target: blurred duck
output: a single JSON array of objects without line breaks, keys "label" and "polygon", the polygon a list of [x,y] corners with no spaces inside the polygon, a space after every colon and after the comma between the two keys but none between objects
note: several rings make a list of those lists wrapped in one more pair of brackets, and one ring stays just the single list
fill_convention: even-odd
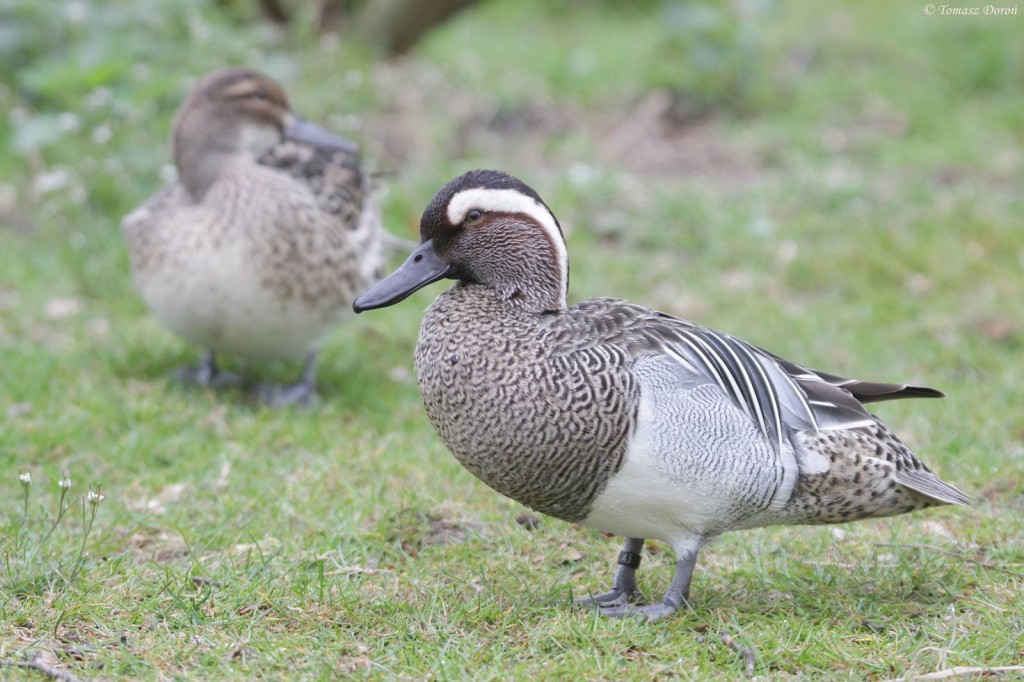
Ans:
[{"label": "blurred duck", "polygon": [[[864,407],[867,402],[943,395],[931,388],[857,381],[806,369],[735,337],[617,299],[597,298],[567,306],[568,255],[558,221],[537,193],[522,182],[500,171],[472,171],[443,186],[422,214],[421,243],[403,265],[356,300],[356,312],[395,304],[419,288],[444,278],[457,281],[426,310],[415,354],[417,378],[428,416],[441,439],[464,466],[494,489],[542,513],[626,537],[611,591],[581,600],[608,616],[638,615],[653,619],[671,614],[686,603],[699,549],[726,531],[777,524],[823,524],[899,514],[937,505],[969,503],[968,497],[930,471],[891,430]],[[635,575],[647,537],[668,543],[676,553],[675,577],[660,602],[642,605]]]},{"label": "blurred duck", "polygon": [[384,235],[355,144],[307,122],[292,111],[283,88],[267,76],[248,69],[235,68],[213,72],[202,79],[178,110],[173,133],[173,153],[178,179],[142,203],[122,221],[122,231],[129,253],[135,285],[150,309],[175,333],[206,351],[200,366],[178,370],[179,378],[207,386],[235,385],[244,381],[218,368],[217,354],[229,354],[252,360],[305,358],[301,380],[290,386],[258,385],[257,394],[270,405],[306,404],[316,397],[315,366],[317,352],[331,330],[350,312],[353,297],[382,276]]}]

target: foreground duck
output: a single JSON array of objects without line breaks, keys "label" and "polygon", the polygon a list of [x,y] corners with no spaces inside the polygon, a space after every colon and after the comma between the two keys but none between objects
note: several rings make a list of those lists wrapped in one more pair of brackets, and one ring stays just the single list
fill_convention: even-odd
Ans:
[{"label": "foreground duck", "polygon": [[[942,396],[934,389],[857,381],[802,368],[734,337],[616,299],[591,299],[567,308],[568,258],[559,223],[537,193],[517,179],[497,171],[472,171],[443,186],[421,216],[421,244],[400,268],[354,301],[356,312],[391,305],[442,277],[458,281],[426,310],[415,355],[419,386],[431,423],[460,463],[495,490],[547,515],[627,537],[611,591],[587,599],[608,616],[641,614],[653,619],[675,612],[686,601],[698,552],[710,539],[727,531],[776,524],[822,524],[899,514],[935,505],[969,503],[968,497],[933,474],[887,427],[864,408],[864,403],[901,398]],[[675,576],[661,603],[640,606],[636,575],[646,537],[669,543],[678,557]]]},{"label": "foreground duck", "polygon": [[255,360],[305,357],[305,367],[300,381],[292,386],[261,386],[258,393],[273,406],[307,402],[315,396],[315,354],[331,330],[348,314],[354,297],[383,275],[382,231],[366,174],[360,168],[356,145],[314,126],[292,112],[282,87],[267,76],[247,69],[220,70],[203,78],[180,108],[174,125],[173,150],[178,179],[144,202],[123,220],[122,230],[129,252],[135,284],[148,306],[175,333],[207,351],[201,366],[180,371],[180,377],[206,385],[238,383],[241,379],[219,371],[215,355],[225,353]]}]

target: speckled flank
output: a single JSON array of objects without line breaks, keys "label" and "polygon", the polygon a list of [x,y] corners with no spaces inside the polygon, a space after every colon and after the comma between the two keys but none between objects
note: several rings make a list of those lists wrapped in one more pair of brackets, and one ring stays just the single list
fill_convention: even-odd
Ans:
[{"label": "speckled flank", "polygon": [[814,474],[800,474],[793,495],[778,522],[819,524],[844,522],[864,518],[896,515],[949,502],[931,497],[901,483],[901,473],[916,472],[934,479],[936,484],[946,486],[883,424],[877,420],[874,426],[848,430],[795,433],[793,438],[799,447],[819,453],[827,458],[829,465],[825,472]]}]

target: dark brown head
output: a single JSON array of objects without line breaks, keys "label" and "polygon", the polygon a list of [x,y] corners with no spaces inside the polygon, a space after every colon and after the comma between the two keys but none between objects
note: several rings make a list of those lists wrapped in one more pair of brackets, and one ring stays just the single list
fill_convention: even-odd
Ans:
[{"label": "dark brown head", "polygon": [[180,179],[191,195],[198,200],[203,196],[226,162],[242,156],[255,160],[286,138],[320,146],[354,150],[354,145],[305,121],[291,110],[286,94],[278,83],[261,73],[243,68],[218,70],[202,78],[180,107],[174,124],[173,145],[174,158]]},{"label": "dark brown head", "polygon": [[514,177],[496,170],[474,170],[454,179],[439,190],[424,212],[420,224],[421,244],[397,271],[355,301],[356,312],[396,303],[423,286],[445,277],[492,288],[503,299],[514,303],[526,310],[537,312],[564,309],[568,283],[568,256],[560,226],[554,215],[535,191]]}]

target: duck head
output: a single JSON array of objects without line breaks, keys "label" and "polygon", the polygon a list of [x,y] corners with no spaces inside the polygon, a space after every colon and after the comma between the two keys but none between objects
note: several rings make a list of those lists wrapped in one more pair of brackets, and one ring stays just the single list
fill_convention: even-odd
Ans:
[{"label": "duck head", "polygon": [[318,147],[356,152],[356,145],[306,121],[291,110],[286,94],[279,84],[263,74],[248,69],[234,68],[216,71],[202,78],[180,107],[175,120],[173,139],[174,160],[182,183],[194,199],[201,199],[220,171],[224,164],[241,156],[257,160],[267,151],[286,138]]},{"label": "duck head", "polygon": [[424,286],[444,278],[485,286],[495,291],[500,298],[531,312],[564,310],[568,279],[568,256],[562,231],[555,216],[535,191],[516,178],[497,170],[473,170],[451,181],[439,190],[422,215],[420,226],[421,243],[398,269],[354,301],[355,312],[394,305]]}]

